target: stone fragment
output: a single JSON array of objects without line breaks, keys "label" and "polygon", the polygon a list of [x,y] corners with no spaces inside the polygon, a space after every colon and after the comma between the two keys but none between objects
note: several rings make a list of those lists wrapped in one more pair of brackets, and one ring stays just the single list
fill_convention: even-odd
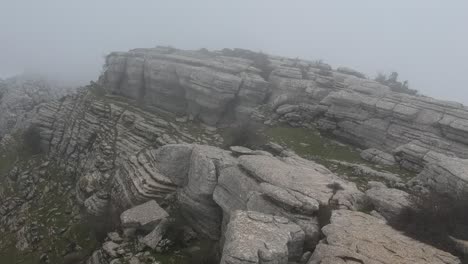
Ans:
[{"label": "stone fragment", "polygon": [[156,201],[150,199],[150,201],[127,210],[122,213],[120,217],[121,223],[123,228],[130,228],[132,227],[144,230],[150,230],[154,229],[156,225],[169,216],[166,211],[159,206]]}]

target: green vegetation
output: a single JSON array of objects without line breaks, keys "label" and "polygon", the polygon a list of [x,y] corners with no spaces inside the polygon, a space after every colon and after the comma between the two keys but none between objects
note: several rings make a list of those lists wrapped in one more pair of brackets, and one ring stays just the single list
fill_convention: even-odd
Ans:
[{"label": "green vegetation", "polygon": [[360,152],[354,147],[340,143],[331,137],[321,135],[316,129],[300,128],[295,128],[287,126],[268,127],[264,132],[269,141],[275,142],[292,150],[297,154],[304,158],[316,161],[318,163],[323,165],[335,173],[344,176],[349,180],[355,182],[360,189],[365,189],[369,180],[376,180],[367,176],[359,175],[354,175],[353,169],[335,161],[341,161],[356,164],[363,164],[377,171],[385,171],[397,174],[404,180],[408,180],[414,177],[415,173],[409,172],[396,166],[383,166],[368,162],[364,160],[360,157]]},{"label": "green vegetation", "polygon": [[360,153],[351,147],[342,144],[329,138],[322,136],[317,130],[304,128],[295,128],[284,126],[277,127],[273,127],[266,129],[265,133],[271,141],[278,143],[291,149],[299,155],[307,159],[318,160],[328,159],[345,161],[350,162],[362,162],[360,155]]},{"label": "green vegetation", "polygon": [[439,194],[432,191],[425,194],[418,193],[412,196],[413,206],[409,207],[404,210],[396,217],[388,223],[396,229],[403,231],[406,235],[422,242],[451,253],[459,257],[462,263],[468,263],[468,254],[458,246],[454,239],[468,240],[468,227],[466,221],[468,218],[468,198],[462,197],[455,199],[445,194]]},{"label": "green vegetation", "polygon": [[409,89],[408,85],[408,81],[406,80],[402,82],[398,81],[398,73],[396,72],[392,72],[388,77],[387,75],[382,73],[378,73],[377,77],[374,80],[378,82],[391,88],[391,90],[396,92],[405,93],[412,95],[417,95],[418,91],[413,89]]},{"label": "green vegetation", "polygon": [[[81,248],[78,252],[83,258],[95,249],[97,242],[89,228],[76,217],[78,213],[73,201],[74,197],[70,196],[70,191],[73,185],[71,178],[67,178],[65,172],[57,168],[52,164],[41,166],[44,161],[44,157],[39,147],[40,138],[37,127],[31,127],[22,134],[18,133],[14,135],[14,142],[0,150],[0,197],[3,202],[12,199],[23,201],[23,205],[13,210],[13,215],[6,215],[6,219],[16,217],[20,226],[25,226],[27,235],[32,234],[36,237],[26,250],[19,250],[16,246],[18,239],[17,233],[10,230],[0,231],[0,263],[12,263],[37,264],[41,255],[46,253],[51,263],[64,263],[64,257],[70,250],[70,245],[75,244]],[[29,180],[24,179],[18,180],[7,177],[9,173],[15,167],[19,175],[29,174],[28,178],[39,175],[39,182],[32,182],[32,190],[23,188],[24,182]],[[26,202],[22,197],[30,194],[35,196]]]}]

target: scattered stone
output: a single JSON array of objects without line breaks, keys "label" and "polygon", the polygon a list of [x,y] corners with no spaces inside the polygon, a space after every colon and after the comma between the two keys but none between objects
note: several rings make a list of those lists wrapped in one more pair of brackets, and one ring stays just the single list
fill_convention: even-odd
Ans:
[{"label": "scattered stone", "polygon": [[123,241],[123,240],[117,232],[111,232],[107,234],[107,237],[112,241],[116,243],[119,243]]},{"label": "scattered stone", "polygon": [[102,248],[104,251],[106,253],[113,258],[117,258],[119,254],[118,255],[117,251],[119,247],[119,244],[115,243],[111,241],[108,241],[103,244]]},{"label": "scattered stone", "polygon": [[153,230],[140,241],[152,249],[155,249],[158,245],[159,243],[162,239],[167,229],[169,222],[167,219],[162,219],[159,223]]}]

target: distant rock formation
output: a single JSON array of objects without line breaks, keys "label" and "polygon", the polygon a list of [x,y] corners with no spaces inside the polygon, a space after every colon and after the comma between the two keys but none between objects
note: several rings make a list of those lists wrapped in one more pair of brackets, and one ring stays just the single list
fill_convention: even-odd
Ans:
[{"label": "distant rock formation", "polygon": [[[152,210],[161,212],[173,206],[199,235],[220,243],[224,263],[283,263],[294,262],[309,263],[381,262],[402,263],[460,263],[452,255],[415,241],[389,227],[384,221],[360,212],[372,204],[378,217],[390,219],[411,204],[409,193],[375,184],[364,194],[355,184],[313,161],[304,159],[277,145],[270,145],[272,153],[233,145],[229,150],[218,148],[224,141],[218,129],[235,122],[253,121],[273,125],[284,122],[297,127],[315,127],[364,149],[362,157],[381,166],[397,165],[420,173],[413,183],[458,196],[468,193],[466,174],[468,151],[468,108],[460,104],[394,92],[388,87],[367,78],[361,73],[343,66],[335,70],[328,64],[241,51],[228,52],[188,51],[166,48],[153,48],[111,53],[107,58],[103,73],[98,82],[61,98],[45,103],[45,98],[57,98],[47,89],[28,94],[29,84],[13,91],[0,83],[0,111],[0,135],[32,123],[38,129],[45,161],[36,174],[36,164],[31,164],[27,174],[21,171],[7,174],[11,181],[23,186],[24,201],[2,191],[0,196],[8,202],[0,208],[0,224],[11,232],[24,233],[24,227],[9,219],[20,219],[13,209],[29,210],[27,204],[38,193],[47,198],[37,187],[50,167],[68,182],[61,192],[75,198],[87,216],[101,220],[121,215],[124,211],[137,213],[142,219],[147,217],[141,205],[150,201]],[[111,234],[102,247],[93,254],[88,263],[98,264],[122,257],[132,246]],[[385,173],[357,164],[329,160],[375,179],[390,181],[393,187],[404,188],[405,184],[399,175]],[[151,248],[157,248],[163,232],[152,224],[142,242]],[[133,215],[121,219],[124,228]],[[23,249],[29,239],[22,239],[18,245]],[[186,120],[200,120],[203,124]],[[380,241],[371,246],[369,241]],[[165,214],[160,218],[171,218]]]},{"label": "distant rock formation", "polygon": [[[254,60],[225,56],[224,52],[207,52],[187,51],[163,48],[153,48],[111,53],[107,58],[105,71],[100,80],[107,90],[113,93],[139,100],[145,104],[181,114],[187,114],[192,118],[198,118],[210,125],[218,124],[232,112],[239,120],[251,117],[266,120],[280,120],[296,126],[306,126],[315,125],[324,132],[328,132],[363,148],[375,148],[394,155],[399,164],[408,169],[419,171],[439,154],[464,158],[468,158],[468,108],[458,103],[436,100],[428,97],[392,92],[390,88],[372,80],[366,79],[364,75],[352,69],[341,67],[336,70],[324,63],[273,56],[268,57],[270,72],[268,79],[263,79],[262,70],[255,68]],[[273,112],[261,114],[258,109],[265,105]]]},{"label": "distant rock formation", "polygon": [[16,129],[22,129],[27,126],[35,113],[32,110],[41,103],[49,102],[58,99],[71,90],[58,85],[53,82],[48,80],[44,77],[29,75],[20,75],[3,80],[0,80],[0,139]]}]

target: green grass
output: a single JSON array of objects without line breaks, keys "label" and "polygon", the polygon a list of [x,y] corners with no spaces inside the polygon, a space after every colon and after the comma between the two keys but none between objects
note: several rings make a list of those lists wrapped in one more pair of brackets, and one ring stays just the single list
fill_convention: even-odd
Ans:
[{"label": "green grass", "polygon": [[364,160],[360,157],[360,153],[355,147],[340,143],[333,138],[321,135],[316,129],[301,128],[297,128],[286,126],[277,126],[275,127],[268,127],[264,132],[268,140],[275,142],[292,150],[297,154],[304,158],[313,160],[323,165],[335,173],[344,177],[351,181],[355,182],[361,189],[365,189],[368,181],[378,179],[365,176],[357,176],[353,175],[353,169],[346,166],[334,163],[332,160],[345,161],[345,162],[362,164],[372,168],[377,171],[384,171],[393,173],[399,175],[404,182],[414,177],[417,174],[404,170],[397,166],[386,166],[378,165]]},{"label": "green grass", "polygon": [[[63,263],[63,255],[69,243],[73,241],[82,248],[81,253],[85,256],[91,253],[97,246],[97,242],[87,225],[73,218],[73,214],[65,213],[72,211],[73,202],[69,192],[64,188],[62,192],[57,185],[71,186],[72,182],[66,178],[66,173],[50,164],[41,177],[44,181],[38,183],[35,189],[36,196],[28,202],[29,206],[24,208],[21,215],[27,226],[35,223],[38,235],[44,237],[38,243],[23,251],[19,250],[15,246],[17,242],[16,232],[6,231],[0,233],[0,263],[10,263],[37,264],[41,254],[47,252],[51,263]],[[31,175],[39,172],[37,168],[44,160],[44,155],[32,153],[30,148],[24,145],[20,134],[15,135],[16,142],[12,145],[0,150],[0,186],[3,190],[3,199],[19,196],[18,182],[7,180],[8,173],[15,165],[22,172],[30,171]]]},{"label": "green grass", "polygon": [[265,132],[266,136],[272,141],[276,142],[291,149],[299,155],[306,158],[313,159],[333,159],[351,162],[361,162],[362,160],[358,151],[349,146],[341,144],[329,138],[322,136],[317,130],[304,128],[297,128],[282,126],[267,128]]}]

